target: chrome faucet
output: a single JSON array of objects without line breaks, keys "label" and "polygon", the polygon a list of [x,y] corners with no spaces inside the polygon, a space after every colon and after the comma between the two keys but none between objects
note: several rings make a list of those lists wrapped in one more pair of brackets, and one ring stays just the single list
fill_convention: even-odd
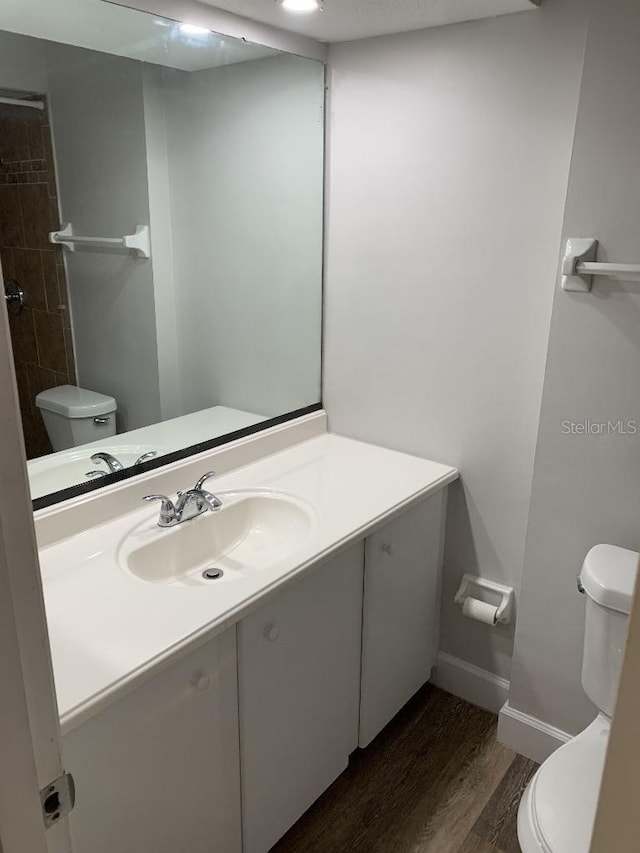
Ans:
[{"label": "chrome faucet", "polygon": [[95,464],[99,464],[99,462],[104,461],[109,469],[109,473],[112,473],[122,471],[124,468],[123,464],[116,458],[112,455],[106,452],[95,452],[90,458]]},{"label": "chrome faucet", "polygon": [[[124,470],[125,466],[114,456],[106,452],[98,452],[89,457],[96,465],[103,461],[105,462],[108,468],[108,472],[100,471],[93,471],[85,473],[87,478],[96,478],[105,476],[109,473],[114,473]],[[157,455],[157,451],[150,451],[143,454],[133,463],[133,467],[141,464]]]},{"label": "chrome faucet", "polygon": [[222,505],[222,501],[215,495],[203,488],[205,482],[210,478],[215,476],[215,472],[208,472],[200,478],[193,488],[186,491],[177,493],[177,498],[175,502],[165,495],[147,495],[142,499],[148,502],[160,500],[161,504],[158,526],[165,528],[172,527],[192,519],[208,511],[217,511]]}]

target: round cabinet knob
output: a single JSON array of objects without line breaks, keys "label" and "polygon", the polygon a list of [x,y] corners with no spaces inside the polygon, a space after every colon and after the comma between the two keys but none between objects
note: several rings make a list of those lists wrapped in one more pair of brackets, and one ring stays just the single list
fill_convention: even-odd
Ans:
[{"label": "round cabinet knob", "polygon": [[268,624],[264,629],[263,633],[266,638],[270,641],[274,641],[278,639],[279,635],[279,630],[274,624]]},{"label": "round cabinet knob", "polygon": [[206,675],[201,673],[197,673],[192,679],[192,685],[199,691],[203,691],[207,690],[210,685],[210,678]]}]

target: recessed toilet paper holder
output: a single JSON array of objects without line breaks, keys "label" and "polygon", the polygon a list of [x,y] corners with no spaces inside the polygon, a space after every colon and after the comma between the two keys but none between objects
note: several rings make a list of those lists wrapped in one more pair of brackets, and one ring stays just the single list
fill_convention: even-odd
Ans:
[{"label": "recessed toilet paper holder", "polygon": [[[462,608],[465,615],[486,623],[488,620],[481,615],[476,616],[473,607],[464,606],[468,599],[471,606],[475,603],[489,606],[496,611],[492,614],[493,624],[511,624],[513,614],[515,597],[513,588],[475,576],[464,574],[459,588],[453,601]],[[483,607],[484,612],[488,609]]]}]

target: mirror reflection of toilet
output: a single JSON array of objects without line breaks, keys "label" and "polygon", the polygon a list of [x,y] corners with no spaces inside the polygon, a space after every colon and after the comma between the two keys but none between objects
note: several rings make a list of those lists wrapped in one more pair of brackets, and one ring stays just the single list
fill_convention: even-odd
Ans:
[{"label": "mirror reflection of toilet", "polygon": [[113,397],[70,385],[63,385],[40,392],[36,397],[36,406],[40,409],[53,450],[58,451],[111,437],[116,434],[116,419],[117,403]]},{"label": "mirror reflection of toilet", "polygon": [[609,734],[619,682],[629,616],[640,554],[611,545],[597,545],[586,555],[579,579],[579,587],[586,595],[586,614],[582,674],[583,689],[599,710],[597,717],[587,728],[551,755],[541,766],[530,782],[521,801],[518,816],[518,836],[523,853],[588,853],[590,845]]}]

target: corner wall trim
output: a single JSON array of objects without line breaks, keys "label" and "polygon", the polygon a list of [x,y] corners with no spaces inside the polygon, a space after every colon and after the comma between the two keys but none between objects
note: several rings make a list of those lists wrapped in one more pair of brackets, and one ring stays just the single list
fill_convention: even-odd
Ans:
[{"label": "corner wall trim", "polygon": [[571,735],[537,718],[511,707],[507,701],[499,712],[498,729],[498,741],[513,750],[540,764],[559,747],[571,739]]},{"label": "corner wall trim", "polygon": [[509,681],[472,664],[443,652],[439,652],[432,682],[444,690],[477,706],[493,712],[497,714],[507,701],[510,687]]}]

